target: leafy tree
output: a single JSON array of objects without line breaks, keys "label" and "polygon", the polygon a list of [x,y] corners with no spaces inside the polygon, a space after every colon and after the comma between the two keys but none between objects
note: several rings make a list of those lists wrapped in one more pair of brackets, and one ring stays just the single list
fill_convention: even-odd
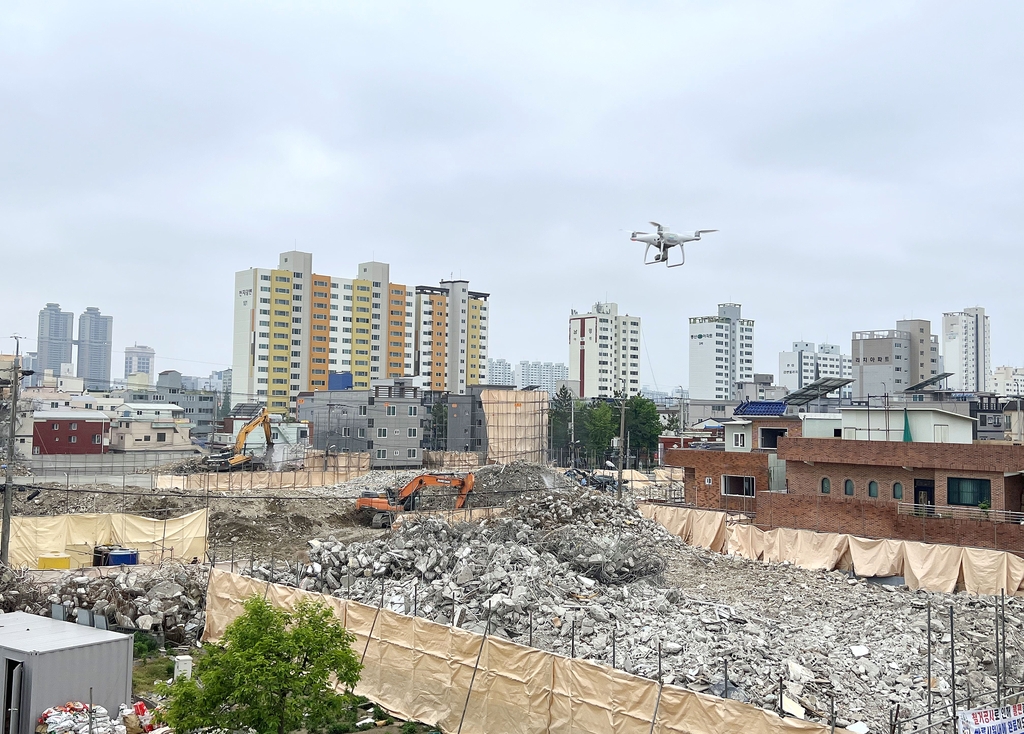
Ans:
[{"label": "leafy tree", "polygon": [[659,436],[663,428],[656,404],[651,400],[639,394],[631,397],[626,401],[626,427],[629,437],[631,451],[641,451],[652,452],[657,450]]},{"label": "leafy tree", "polygon": [[569,446],[571,438],[570,424],[573,418],[573,407],[574,399],[572,393],[563,385],[551,400],[549,407],[549,426],[552,449],[559,450]]},{"label": "leafy tree", "polygon": [[612,437],[618,435],[618,411],[613,411],[611,406],[605,401],[590,405],[583,413],[583,424],[586,430],[585,443],[588,450],[602,456],[609,446]]},{"label": "leafy tree", "polygon": [[250,727],[260,734],[282,734],[304,728],[310,730],[324,726],[339,709],[339,702],[345,698],[335,693],[330,686],[333,678],[350,689],[358,682],[361,665],[351,647],[355,637],[345,629],[326,605],[303,600],[289,613],[274,607],[257,595],[245,602],[245,612],[227,627],[222,645],[209,647],[207,653],[196,661],[194,679],[179,678],[160,691],[169,697],[165,719],[177,732],[189,732],[205,727],[217,727],[234,730]]}]

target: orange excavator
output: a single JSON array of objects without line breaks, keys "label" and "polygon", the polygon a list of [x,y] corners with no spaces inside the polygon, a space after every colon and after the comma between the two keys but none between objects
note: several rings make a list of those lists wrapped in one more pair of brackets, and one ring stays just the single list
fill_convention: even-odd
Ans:
[{"label": "orange excavator", "polygon": [[371,525],[376,528],[391,526],[396,514],[417,509],[419,505],[419,492],[424,487],[445,487],[457,493],[454,504],[455,509],[461,509],[465,507],[467,496],[472,490],[475,482],[472,472],[463,476],[452,474],[424,474],[416,477],[396,493],[392,488],[379,493],[365,491],[362,496],[356,500],[355,510],[359,513],[374,513],[371,520]]}]

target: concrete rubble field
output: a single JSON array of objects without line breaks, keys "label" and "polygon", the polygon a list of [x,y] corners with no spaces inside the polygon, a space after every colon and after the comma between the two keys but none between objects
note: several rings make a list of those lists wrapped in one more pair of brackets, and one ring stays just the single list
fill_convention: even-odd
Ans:
[{"label": "concrete rubble field", "polygon": [[50,617],[52,604],[64,605],[66,620],[75,621],[81,610],[90,610],[94,616],[101,615],[106,618],[109,628],[120,627],[126,630],[142,629],[161,633],[167,641],[177,644],[192,644],[201,633],[205,622],[205,593],[209,569],[198,565],[186,565],[176,562],[166,562],[160,566],[143,568],[121,567],[119,571],[106,576],[88,577],[77,571],[63,572],[54,581],[42,581],[32,576],[9,569],[0,572],[0,605],[5,613],[18,610]]},{"label": "concrete rubble field", "polygon": [[[391,609],[482,633],[488,625],[491,633],[529,645],[542,649],[610,663],[614,634],[616,666],[642,676],[657,678],[659,642],[664,682],[721,695],[727,658],[730,697],[776,711],[781,677],[788,708],[805,711],[806,718],[825,722],[833,695],[839,726],[863,722],[874,732],[887,730],[891,710],[900,703],[903,718],[923,713],[926,697],[926,606],[931,600],[936,704],[948,696],[950,683],[948,606],[954,606],[958,690],[995,688],[993,599],[915,591],[853,579],[842,573],[803,570],[788,563],[766,564],[688,547],[660,526],[640,516],[632,502],[618,503],[611,494],[573,489],[528,492],[506,501],[503,515],[474,523],[449,524],[443,516],[407,518],[398,530],[367,541],[347,543],[332,537],[309,540],[309,562],[272,571],[267,560],[258,562],[251,576],[376,605],[382,601]],[[1019,657],[1024,611],[1016,598],[1006,602],[1008,680],[1019,683],[1024,675],[1024,661]]]}]

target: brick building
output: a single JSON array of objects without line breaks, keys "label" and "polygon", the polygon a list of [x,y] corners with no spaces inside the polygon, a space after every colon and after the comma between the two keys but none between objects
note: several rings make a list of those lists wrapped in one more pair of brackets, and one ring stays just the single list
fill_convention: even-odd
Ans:
[{"label": "brick building", "polygon": [[886,503],[902,502],[935,507],[976,507],[987,504],[990,510],[1020,512],[1024,484],[1024,447],[990,443],[954,444],[802,438],[784,438],[779,441],[778,457],[786,462],[789,494],[811,496],[820,495],[850,497]]},{"label": "brick building", "polygon": [[107,452],[109,447],[108,436],[110,421],[106,414],[96,410],[49,410],[34,412],[33,441],[33,455],[99,454]]}]

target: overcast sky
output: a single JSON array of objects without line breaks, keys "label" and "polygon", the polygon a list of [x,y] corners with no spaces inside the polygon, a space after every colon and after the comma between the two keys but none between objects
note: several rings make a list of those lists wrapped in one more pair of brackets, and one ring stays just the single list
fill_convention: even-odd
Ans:
[{"label": "overcast sky", "polygon": [[[777,373],[777,353],[795,340],[838,342],[848,352],[851,330],[891,328],[904,315],[932,319],[936,333],[943,312],[981,304],[992,317],[993,364],[1024,365],[1021,233],[1024,223],[1024,3],[861,2],[397,3],[4,3],[0,11],[0,294],[0,351],[11,352],[13,332],[35,339],[37,312],[50,300],[77,314],[91,305],[114,317],[114,377],[121,377],[124,345],[139,342],[156,348],[159,368],[201,375],[230,365],[233,272],[252,266],[274,267],[280,250],[312,251],[316,271],[351,278],[360,260],[390,261],[394,282],[430,285],[453,273],[492,295],[491,357],[566,361],[568,312],[608,299],[644,319],[643,381],[664,388],[687,383],[687,317],[715,313],[717,302],[739,302],[756,324],[756,370]],[[722,231],[688,248],[685,268],[643,267],[643,247],[628,240],[652,218],[678,229],[716,228]]]}]

